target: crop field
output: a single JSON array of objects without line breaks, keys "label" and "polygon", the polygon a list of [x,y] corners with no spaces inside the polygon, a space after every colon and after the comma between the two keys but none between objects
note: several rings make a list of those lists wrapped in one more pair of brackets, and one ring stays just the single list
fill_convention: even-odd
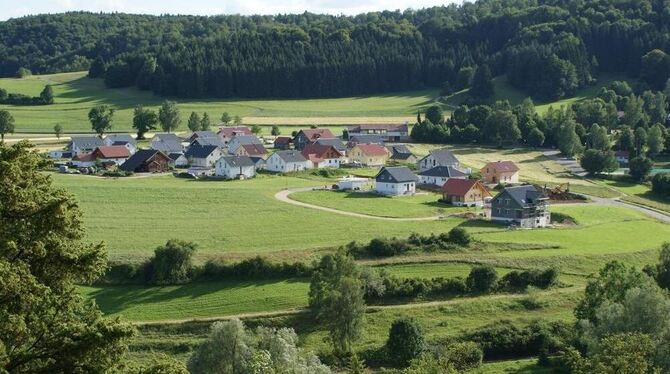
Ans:
[{"label": "crop field", "polygon": [[[201,114],[207,112],[215,124],[224,111],[243,117],[248,124],[275,125],[345,125],[355,123],[395,122],[414,121],[417,111],[434,103],[436,91],[426,90],[373,96],[324,99],[287,100],[283,99],[252,100],[242,99],[220,100],[178,100],[182,118],[182,129],[186,129],[186,122],[191,112],[195,111]],[[55,104],[46,106],[0,106],[0,109],[8,109],[16,119],[16,132],[40,132],[51,135],[54,124],[60,123],[66,132],[91,132],[87,114],[91,107],[104,104],[109,105],[116,109],[112,131],[131,131],[133,109],[137,104],[156,109],[163,99],[150,93],[130,88],[124,89],[106,89],[101,79],[88,79],[85,72],[77,72],[28,77],[23,79],[6,78],[0,79],[0,87],[10,92],[37,96],[47,83],[54,87]]]}]

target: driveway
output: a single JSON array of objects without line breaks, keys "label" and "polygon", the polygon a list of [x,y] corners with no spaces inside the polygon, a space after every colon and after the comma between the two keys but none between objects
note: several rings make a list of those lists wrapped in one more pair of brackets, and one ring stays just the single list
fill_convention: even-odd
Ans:
[{"label": "driveway", "polygon": [[543,155],[551,159],[568,170],[571,173],[577,176],[582,177],[586,176],[586,171],[580,166],[579,162],[575,159],[562,156],[558,150],[549,149],[542,151]]}]

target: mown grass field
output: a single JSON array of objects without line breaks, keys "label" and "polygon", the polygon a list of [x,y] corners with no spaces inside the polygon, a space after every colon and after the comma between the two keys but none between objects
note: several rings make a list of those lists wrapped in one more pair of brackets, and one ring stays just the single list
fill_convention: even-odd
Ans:
[{"label": "mown grass field", "polygon": [[614,190],[622,193],[622,200],[641,205],[666,212],[670,212],[670,199],[666,199],[653,193],[650,186],[645,184],[636,183],[629,181],[602,179],[597,182]]},{"label": "mown grass field", "polygon": [[[437,91],[428,90],[372,96],[322,99],[288,100],[247,100],[243,99],[225,100],[178,100],[182,118],[182,129],[186,129],[186,122],[191,112],[208,113],[215,123],[224,111],[241,116],[250,124],[277,125],[293,124],[306,126],[311,124],[328,125],[345,125],[353,123],[396,122],[413,121],[416,116],[416,112],[433,103],[437,95]],[[10,92],[37,96],[46,84],[53,85],[55,96],[55,104],[47,106],[0,106],[0,109],[8,109],[16,119],[16,131],[40,132],[51,135],[55,123],[60,123],[66,132],[90,132],[90,125],[86,115],[92,106],[104,104],[110,105],[116,109],[113,131],[131,131],[133,107],[140,104],[155,110],[163,99],[150,93],[133,89],[106,89],[101,79],[88,79],[85,72],[78,72],[28,77],[23,79],[6,78],[0,79],[0,87]]]}]

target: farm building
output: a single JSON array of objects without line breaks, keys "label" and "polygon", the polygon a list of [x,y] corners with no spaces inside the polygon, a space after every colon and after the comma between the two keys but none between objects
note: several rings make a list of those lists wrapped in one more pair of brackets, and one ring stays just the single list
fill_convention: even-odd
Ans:
[{"label": "farm building", "polygon": [[140,150],[133,155],[120,166],[121,169],[130,172],[164,172],[169,170],[170,158],[164,153],[160,151],[151,149]]},{"label": "farm building", "polygon": [[314,143],[320,139],[330,139],[335,138],[334,134],[328,129],[322,129],[319,128],[315,129],[304,129],[299,131],[293,139],[293,143],[296,150],[302,151],[304,147],[308,144]]},{"label": "farm building", "polygon": [[84,154],[93,152],[97,147],[105,145],[102,139],[96,136],[85,136],[83,137],[72,137],[66,149],[72,152],[73,156],[76,156],[80,154]]},{"label": "farm building", "polygon": [[337,181],[337,186],[338,190],[342,190],[344,191],[349,190],[356,191],[369,189],[373,183],[369,178],[365,178],[352,176],[346,176]]},{"label": "farm building", "polygon": [[532,185],[524,185],[522,186],[507,187],[495,196],[491,202],[491,220],[495,222],[514,225],[526,228],[544,227],[550,224],[550,214],[548,202],[548,198],[542,190]]},{"label": "farm building", "polygon": [[519,169],[515,163],[511,161],[498,161],[487,163],[480,171],[483,182],[496,184],[501,183],[506,184],[519,182]]},{"label": "farm building", "polygon": [[190,146],[185,154],[190,166],[194,167],[211,168],[214,164],[223,154],[221,148],[212,145],[202,146],[195,144]]},{"label": "farm building", "polygon": [[343,157],[344,156],[332,146],[315,144],[307,144],[301,153],[304,157],[312,162],[314,168],[339,168]]},{"label": "farm building", "polygon": [[444,166],[456,168],[459,168],[460,164],[459,161],[452,152],[446,149],[431,150],[429,154],[422,158],[418,163],[419,171],[424,171],[432,168],[438,166]]},{"label": "farm building", "polygon": [[377,135],[382,137],[385,141],[394,142],[406,141],[410,140],[409,134],[408,123],[398,125],[394,124],[363,124],[355,126],[352,126],[347,129],[347,133],[349,138],[360,135]]},{"label": "farm building", "polygon": [[375,177],[375,190],[380,194],[391,196],[413,195],[416,191],[416,183],[418,178],[416,176],[408,167],[383,167]]},{"label": "farm building", "polygon": [[223,156],[215,164],[215,175],[229,179],[245,179],[254,177],[256,174],[255,162],[248,156]]},{"label": "farm building", "polygon": [[462,179],[450,178],[442,187],[443,196],[442,200],[456,206],[483,206],[486,199],[491,197],[491,195],[483,184],[477,180],[469,179]]},{"label": "farm building", "polygon": [[349,152],[349,162],[356,163],[367,166],[384,166],[390,157],[388,150],[383,146],[376,144],[357,144]]},{"label": "farm building", "polygon": [[123,164],[131,155],[129,150],[124,146],[120,146],[102,146],[98,147],[92,152],[92,156],[94,157],[96,161],[103,163],[113,163],[117,165]]},{"label": "farm building", "polygon": [[459,170],[449,166],[437,166],[430,169],[423,171],[418,174],[420,183],[428,185],[433,185],[441,187],[450,179],[467,179],[468,175]]},{"label": "farm building", "polygon": [[299,151],[291,150],[286,150],[284,151],[277,151],[268,158],[266,162],[266,170],[274,172],[285,173],[305,170],[311,168],[312,163],[303,156]]}]

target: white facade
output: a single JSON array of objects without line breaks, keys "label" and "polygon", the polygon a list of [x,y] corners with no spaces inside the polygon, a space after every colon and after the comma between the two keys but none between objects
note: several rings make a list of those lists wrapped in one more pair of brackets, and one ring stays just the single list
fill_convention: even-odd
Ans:
[{"label": "white facade", "polygon": [[454,177],[436,176],[432,176],[418,175],[421,184],[426,184],[435,185],[441,187],[450,179],[454,178],[459,179],[467,179],[467,177],[466,176],[460,177]]},{"label": "white facade", "polygon": [[102,163],[107,163],[112,162],[116,164],[118,166],[122,165],[127,159],[128,158],[99,158],[96,160]]},{"label": "white facade", "polygon": [[370,186],[374,184],[374,182],[367,178],[354,177],[346,177],[339,180],[337,184],[339,190],[363,190]]},{"label": "white facade", "polygon": [[287,162],[282,159],[276,152],[275,154],[271,155],[266,162],[265,169],[269,171],[274,172],[284,173],[293,172],[305,170],[311,168],[312,162],[308,160],[295,162]]},{"label": "white facade", "polygon": [[213,174],[213,170],[211,168],[195,167],[190,167],[187,171],[188,173],[193,175],[197,177],[206,176],[210,176]]},{"label": "white facade", "polygon": [[411,181],[411,182],[394,183],[384,182],[377,182],[375,188],[376,192],[383,195],[394,196],[411,195],[415,194],[416,190],[416,186],[415,182]]},{"label": "white facade", "polygon": [[190,166],[193,167],[209,168],[213,167],[217,160],[222,157],[223,153],[222,153],[221,149],[217,148],[212,152],[208,156],[203,158],[197,157],[191,157],[189,160]]},{"label": "white facade", "polygon": [[335,158],[333,159],[323,159],[323,160],[314,166],[317,168],[339,168],[341,163],[341,159],[339,158]]},{"label": "white facade", "polygon": [[216,162],[215,167],[215,175],[229,179],[248,178],[253,178],[256,174],[255,166],[233,166],[228,163],[224,157],[222,157]]}]

